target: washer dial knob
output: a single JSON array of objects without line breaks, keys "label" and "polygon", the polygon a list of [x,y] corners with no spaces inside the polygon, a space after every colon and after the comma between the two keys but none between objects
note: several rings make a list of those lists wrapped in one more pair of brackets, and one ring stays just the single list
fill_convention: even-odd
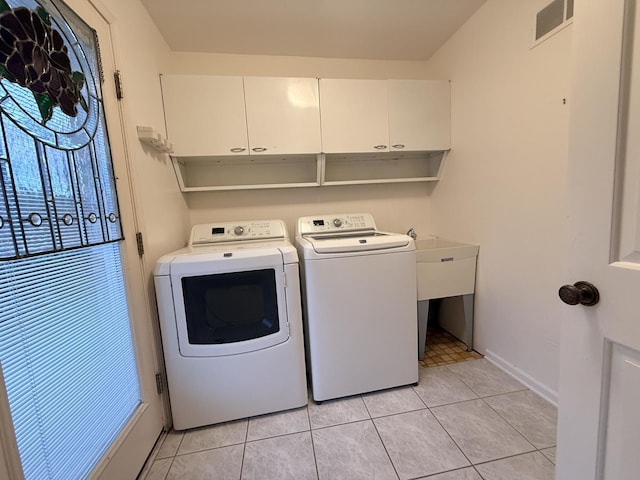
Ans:
[{"label": "washer dial knob", "polygon": [[335,218],[333,221],[333,225],[337,228],[341,227],[343,223],[341,219],[339,218]]},{"label": "washer dial knob", "polygon": [[241,236],[243,233],[244,235],[245,230],[243,226],[236,226],[233,231],[235,236]]}]

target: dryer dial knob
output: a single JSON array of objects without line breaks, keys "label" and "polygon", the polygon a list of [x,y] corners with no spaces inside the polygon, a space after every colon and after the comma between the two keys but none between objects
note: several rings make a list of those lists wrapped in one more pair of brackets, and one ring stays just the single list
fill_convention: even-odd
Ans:
[{"label": "dryer dial knob", "polygon": [[335,218],[333,221],[333,225],[338,228],[341,227],[343,222],[342,221],[340,218]]},{"label": "dryer dial knob", "polygon": [[244,227],[240,226],[236,226],[233,231],[236,236],[241,236],[245,231]]}]

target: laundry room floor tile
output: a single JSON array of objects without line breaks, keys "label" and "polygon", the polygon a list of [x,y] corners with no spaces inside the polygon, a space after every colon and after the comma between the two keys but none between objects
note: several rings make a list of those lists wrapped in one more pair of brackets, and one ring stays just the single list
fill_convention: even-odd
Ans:
[{"label": "laundry room floor tile", "polygon": [[151,465],[146,475],[145,480],[164,480],[173,462],[174,458],[170,457],[171,458],[164,458],[155,460]]},{"label": "laundry room floor tile", "polygon": [[185,433],[172,430],[166,436],[157,454],[157,458],[163,458],[172,457],[176,455],[179,447]]},{"label": "laundry room floor tile", "polygon": [[485,480],[554,480],[554,466],[546,457],[539,452],[527,453],[529,454],[520,455],[499,460],[479,465],[476,467]]},{"label": "laundry room floor tile", "polygon": [[479,359],[445,366],[420,368],[419,384],[317,403],[310,399],[306,407],[179,432],[171,431],[164,435],[137,480],[196,480],[200,479],[247,480],[256,479],[349,480],[368,479],[397,480],[551,480],[555,469],[555,407],[485,360]]},{"label": "laundry room floor tile", "polygon": [[465,468],[431,476],[427,477],[422,477],[416,480],[482,480],[482,478],[473,467]]},{"label": "laundry room floor tile", "polygon": [[537,448],[541,449],[555,445],[556,439],[557,409],[539,396],[528,390],[484,398],[485,402],[489,404],[495,411],[507,421]]},{"label": "laundry room floor tile", "polygon": [[451,371],[445,366],[436,367],[422,368],[419,371],[419,381],[418,385],[413,387],[414,391],[418,394],[428,407],[433,407],[478,398],[478,395],[474,392]]},{"label": "laundry room floor tile", "polygon": [[380,480],[397,480],[397,475],[377,432],[371,420],[314,430],[312,433],[318,472],[320,480],[369,480],[373,478]]},{"label": "laundry room floor tile", "polygon": [[469,462],[444,429],[427,409],[374,419],[374,423],[401,480],[406,480],[470,465]]},{"label": "laundry room floor tile", "polygon": [[392,389],[366,394],[362,396],[366,406],[372,418],[407,412],[427,408],[424,403],[411,387],[400,388]]},{"label": "laundry room floor tile", "polygon": [[244,445],[234,445],[231,446],[202,451],[183,455],[176,456],[167,475],[166,480],[183,480],[188,478],[190,480],[238,480],[241,473]]},{"label": "laundry room floor tile", "polygon": [[235,421],[227,422],[211,426],[194,429],[185,431],[183,439],[178,450],[178,455],[236,444],[243,444],[246,440],[248,419]]},{"label": "laundry room floor tile", "polygon": [[357,396],[325,401],[319,404],[311,400],[308,405],[309,417],[312,429],[320,428],[368,419],[370,418],[362,397]]},{"label": "laundry room floor tile", "polygon": [[556,447],[551,447],[553,448],[549,448],[540,450],[541,453],[547,457],[555,466],[556,462]]},{"label": "laundry room floor tile", "polygon": [[267,479],[290,480],[317,480],[317,473],[310,431],[249,442],[247,442],[245,449],[241,480],[262,480]]},{"label": "laundry room floor tile", "polygon": [[480,463],[535,450],[531,444],[482,400],[478,399],[434,408],[430,410],[473,464]]},{"label": "laundry room floor tile", "polygon": [[310,430],[309,414],[306,407],[297,409],[274,413],[250,418],[248,426],[247,441],[257,440],[282,435]]},{"label": "laundry room floor tile", "polygon": [[187,478],[190,480],[236,480],[240,477],[240,473],[242,466],[242,453],[244,449],[244,445],[231,445],[233,446],[213,449],[200,452],[190,453],[186,455],[178,455],[173,461],[166,480],[183,480]]},{"label": "laundry room floor tile", "polygon": [[467,362],[457,363],[445,366],[455,374],[470,388],[481,397],[523,390],[527,387],[493,364],[485,359],[480,359]]}]

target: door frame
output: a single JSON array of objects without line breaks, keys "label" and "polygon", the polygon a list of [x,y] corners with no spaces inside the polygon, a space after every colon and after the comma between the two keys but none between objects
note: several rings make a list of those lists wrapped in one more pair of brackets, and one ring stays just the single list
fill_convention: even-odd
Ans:
[{"label": "door frame", "polygon": [[[160,395],[155,374],[161,372],[164,378],[164,369],[157,325],[154,321],[154,303],[148,287],[150,276],[143,256],[139,254],[135,234],[143,231],[141,204],[137,199],[135,190],[136,178],[131,159],[131,144],[134,140],[129,135],[126,98],[117,99],[114,76],[119,64],[119,40],[116,17],[102,0],[63,0],[78,13],[75,6],[78,2],[86,2],[103,18],[109,31],[110,45],[103,41],[100,46],[103,65],[111,63],[113,70],[105,69],[105,81],[102,86],[104,107],[121,214],[124,237],[129,240],[121,243],[122,260],[125,270],[125,283],[131,321],[131,327],[141,393],[142,403],[128,424],[112,444],[89,477],[106,480],[125,478],[130,475],[130,466],[111,461],[119,452],[132,447],[138,449],[139,472],[162,432],[170,423],[168,416],[169,404],[166,388]],[[157,429],[157,434],[152,444],[142,433]],[[110,62],[104,62],[106,55],[110,55]]]}]

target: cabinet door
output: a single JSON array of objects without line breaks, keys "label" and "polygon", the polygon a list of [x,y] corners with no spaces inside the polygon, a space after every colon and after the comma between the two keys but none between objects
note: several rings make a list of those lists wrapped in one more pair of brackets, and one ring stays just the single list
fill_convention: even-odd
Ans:
[{"label": "cabinet door", "polygon": [[329,79],[320,79],[320,99],[322,142],[322,148],[324,153],[343,153],[388,151],[389,140],[387,94],[387,82],[382,80]]},{"label": "cabinet door", "polygon": [[318,90],[318,81],[314,78],[258,77],[244,77],[247,124],[249,140],[250,154],[294,154],[317,153],[321,152],[320,120]]},{"label": "cabinet door", "polygon": [[450,148],[450,83],[446,81],[416,80],[388,80],[389,125],[390,151],[404,150],[408,151],[445,150]]},{"label": "cabinet door", "polygon": [[248,146],[242,77],[197,75],[171,75],[166,74],[161,77],[168,140],[173,143],[175,156],[248,155]]}]

